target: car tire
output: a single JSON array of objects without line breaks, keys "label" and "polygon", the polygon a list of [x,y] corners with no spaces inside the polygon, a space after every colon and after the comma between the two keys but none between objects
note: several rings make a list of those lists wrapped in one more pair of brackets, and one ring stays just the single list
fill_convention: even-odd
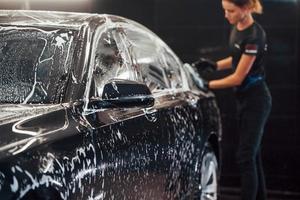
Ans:
[{"label": "car tire", "polygon": [[216,156],[214,151],[209,143],[206,143],[203,152],[201,156],[198,157],[202,158],[196,163],[195,168],[195,186],[194,199],[203,200],[217,200],[218,194],[218,164]]}]

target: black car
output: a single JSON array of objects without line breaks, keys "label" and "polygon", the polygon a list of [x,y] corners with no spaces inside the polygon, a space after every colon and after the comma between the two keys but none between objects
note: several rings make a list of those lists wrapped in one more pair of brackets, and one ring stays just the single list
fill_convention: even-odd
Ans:
[{"label": "black car", "polygon": [[150,31],[138,23],[118,16],[77,13],[34,11],[2,11],[0,13],[0,195],[0,200],[13,199],[193,199],[217,199],[217,186],[219,159],[219,144],[221,129],[220,117],[214,94],[202,87],[202,79],[190,65],[182,63],[169,47]]}]

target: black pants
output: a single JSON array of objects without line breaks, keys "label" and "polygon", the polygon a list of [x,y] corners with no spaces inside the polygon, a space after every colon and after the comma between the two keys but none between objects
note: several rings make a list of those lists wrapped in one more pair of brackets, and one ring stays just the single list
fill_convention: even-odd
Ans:
[{"label": "black pants", "polygon": [[239,122],[239,143],[237,155],[237,160],[241,174],[241,192],[242,200],[266,200],[266,189],[263,169],[262,166],[260,151],[260,147],[265,125],[271,109],[271,95],[264,81],[242,92],[237,93]]}]

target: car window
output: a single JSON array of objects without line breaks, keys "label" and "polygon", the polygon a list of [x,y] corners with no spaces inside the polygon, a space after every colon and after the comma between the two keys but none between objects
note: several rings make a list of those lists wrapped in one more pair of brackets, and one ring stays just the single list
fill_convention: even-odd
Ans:
[{"label": "car window", "polygon": [[176,58],[172,52],[160,39],[150,32],[136,27],[133,28],[127,27],[123,29],[129,44],[129,52],[133,63],[136,67],[140,74],[142,81],[146,83],[152,92],[157,92],[166,89],[176,88],[180,87],[181,80],[180,73],[180,62]]},{"label": "car window", "polygon": [[75,45],[73,39],[76,34],[76,31],[66,30],[45,30],[34,28],[30,28],[2,27],[1,31],[0,44],[0,103],[54,103],[58,101],[64,89],[66,81],[66,75],[71,64],[70,64]]},{"label": "car window", "polygon": [[167,47],[165,47],[164,50],[163,58],[165,59],[166,73],[170,82],[171,88],[181,88],[182,86],[182,82],[180,66],[172,51]]},{"label": "car window", "polygon": [[115,29],[109,29],[102,33],[98,41],[96,50],[95,54],[94,63],[91,93],[90,96],[93,97],[101,97],[104,85],[110,80],[114,79],[118,79],[135,80],[136,78],[136,72],[132,68],[132,64],[130,59],[128,56],[128,51],[120,33],[121,30]]}]

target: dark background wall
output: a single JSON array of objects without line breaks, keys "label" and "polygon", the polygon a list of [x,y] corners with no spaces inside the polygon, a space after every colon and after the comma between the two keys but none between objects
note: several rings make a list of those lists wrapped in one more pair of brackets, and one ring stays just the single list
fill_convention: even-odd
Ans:
[{"label": "dark background wall", "polygon": [[[257,21],[262,24],[268,34],[269,52],[267,60],[267,81],[270,87],[273,98],[273,107],[270,118],[267,124],[264,137],[262,150],[268,189],[272,191],[280,191],[286,194],[300,193],[300,133],[299,102],[300,80],[299,49],[300,45],[299,37],[300,0],[262,0],[264,8],[264,14],[256,17]],[[192,62],[201,56],[213,59],[221,58],[227,56],[227,44],[230,27],[224,18],[220,0],[93,0],[88,0],[69,3],[58,1],[46,4],[34,3],[30,4],[30,9],[57,10],[78,11],[104,13],[120,15],[138,21],[152,30],[166,42],[184,62]],[[215,91],[222,114],[223,128],[222,154],[223,158],[221,182],[223,187],[238,186],[238,175],[235,163],[235,153],[238,136],[236,132],[235,100],[231,89]],[[5,1],[8,3],[1,3],[0,8],[19,9],[25,6],[18,1]],[[223,72],[213,75],[219,77],[230,72]]]}]

